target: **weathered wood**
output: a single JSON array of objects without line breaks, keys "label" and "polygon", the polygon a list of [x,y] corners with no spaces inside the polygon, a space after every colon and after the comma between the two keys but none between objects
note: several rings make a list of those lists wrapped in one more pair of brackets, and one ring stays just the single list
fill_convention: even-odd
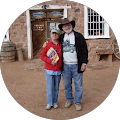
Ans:
[{"label": "weathered wood", "polygon": [[[32,35],[33,49],[33,57],[34,57],[38,54],[40,54],[38,52],[45,41],[45,21],[32,21]],[[41,30],[42,31],[39,30],[40,28]]]},{"label": "weathered wood", "polygon": [[113,53],[112,49],[100,49],[96,50],[96,53],[101,55],[104,54],[113,54]]},{"label": "weathered wood", "polygon": [[[95,58],[95,62],[99,62],[100,60],[101,55],[100,54],[96,54]],[[107,56],[107,60],[108,62],[112,62],[112,54],[106,54]],[[102,53],[102,55],[103,55],[103,54]]]},{"label": "weathered wood", "polygon": [[96,54],[95,58],[95,62],[98,62],[100,59],[100,55]]},{"label": "weathered wood", "polygon": [[2,59],[2,62],[11,62],[15,61],[15,59]]},{"label": "weathered wood", "polygon": [[7,47],[9,46],[5,47],[1,47],[1,50],[2,52],[5,51],[3,52],[7,51],[5,52],[10,51],[14,51],[15,49],[15,47],[11,46]]},{"label": "weathered wood", "polygon": [[108,60],[107,58],[108,62],[112,62],[112,54],[111,54],[109,55],[108,56]]},{"label": "weathered wood", "polygon": [[112,62],[112,58],[113,50],[111,49],[97,49],[96,51],[95,62],[99,62],[101,55],[107,55],[107,60],[108,62]]},{"label": "weathered wood", "polygon": [[14,56],[15,55],[15,51],[12,51],[8,52],[1,52],[1,55],[2,57],[7,56]]},{"label": "weathered wood", "polygon": [[1,58],[2,62],[11,62],[15,61],[15,57],[16,51],[15,50],[16,48],[14,43],[10,41],[6,41],[8,42],[3,42],[1,48]]},{"label": "weathered wood", "polygon": [[2,61],[3,60],[15,59],[15,56],[8,56],[4,57],[1,57]]}]

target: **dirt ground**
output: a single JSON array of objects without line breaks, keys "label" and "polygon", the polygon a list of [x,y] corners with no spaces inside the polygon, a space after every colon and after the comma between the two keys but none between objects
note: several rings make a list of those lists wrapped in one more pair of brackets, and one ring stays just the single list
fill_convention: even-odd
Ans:
[{"label": "dirt ground", "polygon": [[[119,70],[119,65],[120,61],[115,59],[112,63],[108,63],[104,61],[97,63],[91,62],[87,65],[87,69],[84,73],[83,80],[83,87],[84,89],[82,103],[82,111],[76,111],[74,105],[74,104],[69,108],[64,108],[65,100],[66,102],[63,86],[63,82],[62,78],[60,84],[58,102],[59,108],[57,109],[52,108],[50,111],[45,110],[46,102],[46,82],[44,72],[44,64],[38,59],[31,61],[29,60],[20,62],[18,61],[7,63],[0,62],[2,75],[5,83],[9,91],[16,101],[23,107],[34,114],[45,118],[61,120],[66,119],[70,119],[82,116],[90,112],[101,104],[107,97],[113,88],[117,78]],[[74,84],[73,86],[73,95],[74,93]]]}]

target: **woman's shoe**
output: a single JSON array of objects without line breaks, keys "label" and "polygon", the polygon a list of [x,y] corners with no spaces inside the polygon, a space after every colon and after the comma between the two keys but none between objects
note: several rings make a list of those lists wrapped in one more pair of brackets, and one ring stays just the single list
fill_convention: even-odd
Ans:
[{"label": "woman's shoe", "polygon": [[58,106],[57,103],[54,103],[53,106],[55,109],[59,107]]},{"label": "woman's shoe", "polygon": [[50,104],[49,106],[48,104],[45,109],[48,110],[52,109],[51,108]]}]

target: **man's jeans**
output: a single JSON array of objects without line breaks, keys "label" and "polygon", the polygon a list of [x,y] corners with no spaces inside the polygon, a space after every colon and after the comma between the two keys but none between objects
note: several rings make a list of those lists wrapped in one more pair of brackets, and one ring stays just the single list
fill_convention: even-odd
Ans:
[{"label": "man's jeans", "polygon": [[[83,78],[83,73],[79,73],[77,72],[78,66],[78,64],[64,64],[63,80],[64,84],[64,88],[66,96],[67,101],[71,101],[69,102],[73,101],[73,98],[74,100],[74,102],[75,104],[80,103],[81,103],[81,102],[83,91],[82,80],[83,82],[82,76]],[[73,97],[72,92],[72,78],[74,79],[75,93],[75,99]]]},{"label": "man's jeans", "polygon": [[47,96],[47,105],[53,106],[54,103],[57,103],[59,90],[59,82],[60,84],[61,75],[50,75],[45,72],[46,82]]}]

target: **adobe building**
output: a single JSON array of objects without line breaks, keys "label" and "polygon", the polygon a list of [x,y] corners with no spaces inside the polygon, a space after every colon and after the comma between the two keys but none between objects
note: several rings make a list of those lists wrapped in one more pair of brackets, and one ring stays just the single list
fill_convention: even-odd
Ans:
[{"label": "adobe building", "polygon": [[[96,55],[96,51],[103,50],[102,52],[103,54],[107,50],[106,56],[109,55],[112,48],[112,43],[115,39],[114,33],[112,31],[110,27],[102,17],[96,12],[90,8],[87,7],[79,3],[69,1],[61,0],[53,0],[55,1],[50,1],[42,3],[32,7],[20,15],[12,24],[9,29],[8,33],[6,34],[7,38],[8,39],[9,39],[14,43],[15,43],[17,47],[21,47],[23,51],[24,58],[27,59],[32,59],[39,58],[40,53],[42,46],[45,41],[50,39],[50,30],[53,28],[58,28],[58,26],[63,18],[67,18],[70,20],[74,20],[76,21],[76,25],[74,30],[83,34],[86,40],[88,46],[89,56],[89,60],[95,59]],[[100,59],[99,57],[96,59]]]}]

